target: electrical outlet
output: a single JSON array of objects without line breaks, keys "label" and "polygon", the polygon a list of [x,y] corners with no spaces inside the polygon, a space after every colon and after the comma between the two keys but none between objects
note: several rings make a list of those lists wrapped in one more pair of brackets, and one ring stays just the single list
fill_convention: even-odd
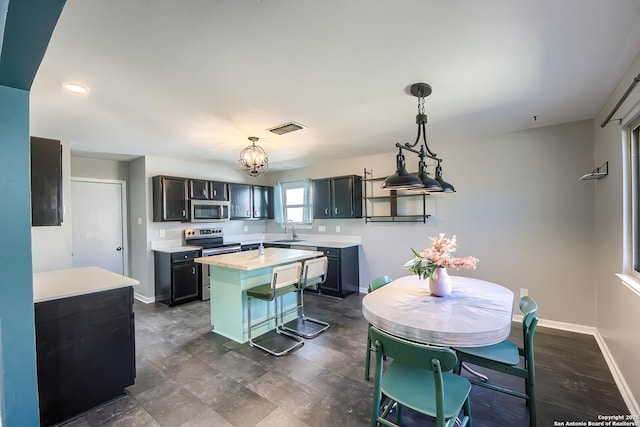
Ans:
[{"label": "electrical outlet", "polygon": [[139,226],[140,225],[142,224],[142,218],[140,217],[139,216],[137,220]]},{"label": "electrical outlet", "polygon": [[159,236],[160,238],[164,238],[166,233],[165,234],[165,230],[164,229],[160,229],[159,232]]},{"label": "electrical outlet", "polygon": [[526,288],[520,288],[520,298],[525,297],[523,296],[528,296],[528,289]]},{"label": "electrical outlet", "polygon": [[318,231],[320,232],[324,232],[326,231],[326,227],[322,225],[318,226]]},{"label": "electrical outlet", "polygon": [[248,226],[245,225],[244,228],[244,232],[248,232]]},{"label": "electrical outlet", "polygon": [[341,229],[342,228],[338,225],[336,225],[335,229],[337,233],[339,233]]}]

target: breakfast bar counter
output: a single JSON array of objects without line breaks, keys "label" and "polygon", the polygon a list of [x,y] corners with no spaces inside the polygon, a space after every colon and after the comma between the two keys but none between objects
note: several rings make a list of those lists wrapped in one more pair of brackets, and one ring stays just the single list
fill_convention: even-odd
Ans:
[{"label": "breakfast bar counter", "polygon": [[[248,338],[247,324],[248,301],[246,290],[270,282],[273,267],[323,256],[322,252],[311,250],[307,250],[272,248],[265,248],[262,256],[257,250],[224,254],[199,258],[194,260],[210,270],[211,296],[210,300],[211,320],[213,332],[241,343],[247,342]],[[257,322],[261,319],[272,316],[273,305],[264,301],[252,299],[251,304],[252,318]],[[253,336],[258,336],[275,328],[275,324],[271,321],[253,329]],[[283,295],[284,311],[297,305],[296,294]],[[285,322],[295,319],[297,315],[295,311],[285,316]]]}]

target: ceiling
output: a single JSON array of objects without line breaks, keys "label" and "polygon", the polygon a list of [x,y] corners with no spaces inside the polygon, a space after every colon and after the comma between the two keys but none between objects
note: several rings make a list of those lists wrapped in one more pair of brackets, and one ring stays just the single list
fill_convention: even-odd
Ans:
[{"label": "ceiling", "polygon": [[[594,118],[640,50],[640,0],[450,0],[338,0],[318,1],[296,0],[68,0],[31,89],[31,135],[66,140],[75,154],[125,156],[150,155],[171,158],[224,161],[236,164],[249,136],[257,136],[270,157],[270,170],[295,168],[339,158],[394,151],[395,142],[414,142],[416,130],[417,99],[406,92],[411,83],[426,82],[434,88],[425,105],[429,117],[428,138],[432,150],[446,157],[447,145],[464,139]],[[265,130],[292,120],[307,128],[280,136]],[[82,96],[63,90],[62,83],[79,82],[91,90]]]}]

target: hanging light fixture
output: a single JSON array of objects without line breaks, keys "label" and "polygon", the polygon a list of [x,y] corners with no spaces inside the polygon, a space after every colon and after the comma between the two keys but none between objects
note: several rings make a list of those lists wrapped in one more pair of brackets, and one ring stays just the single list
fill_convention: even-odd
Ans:
[{"label": "hanging light fixture", "polygon": [[[442,179],[442,169],[441,165],[442,159],[437,157],[438,156],[429,149],[426,139],[426,129],[427,117],[424,107],[424,103],[425,97],[429,96],[432,92],[431,85],[424,83],[416,83],[410,86],[410,93],[419,99],[418,106],[418,113],[416,116],[416,122],[418,126],[418,131],[416,139],[413,144],[407,143],[403,144],[395,143],[399,150],[397,157],[397,168],[396,173],[387,178],[382,184],[382,188],[390,190],[404,190],[420,191],[428,193],[437,192],[456,192],[453,186]],[[409,174],[406,169],[404,158],[402,151],[404,149],[410,151],[418,155],[418,174]],[[435,171],[435,178],[431,178],[427,170],[426,158],[437,161],[437,165]],[[422,144],[419,149],[414,148],[420,141],[422,136]]]},{"label": "hanging light fixture", "polygon": [[256,145],[256,142],[260,139],[257,137],[250,137],[248,138],[253,144],[245,148],[240,154],[240,158],[241,168],[251,176],[255,177],[262,173],[266,172],[268,169],[268,158],[265,150],[261,147]]}]

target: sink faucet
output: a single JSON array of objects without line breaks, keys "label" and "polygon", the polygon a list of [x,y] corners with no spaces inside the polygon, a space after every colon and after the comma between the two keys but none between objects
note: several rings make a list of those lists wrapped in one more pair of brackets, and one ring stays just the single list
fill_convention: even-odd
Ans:
[{"label": "sink faucet", "polygon": [[285,227],[285,231],[284,229],[285,234],[287,233],[287,229],[290,223],[291,226],[291,234],[292,232],[291,239],[293,240],[297,238],[297,235],[295,230],[295,226],[293,220],[290,219],[286,222]]}]

